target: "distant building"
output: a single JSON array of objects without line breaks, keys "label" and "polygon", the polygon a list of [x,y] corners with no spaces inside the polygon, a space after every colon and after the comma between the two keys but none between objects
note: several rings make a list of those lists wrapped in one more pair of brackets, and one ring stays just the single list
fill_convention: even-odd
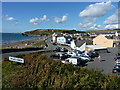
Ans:
[{"label": "distant building", "polygon": [[117,47],[115,46],[120,45],[120,39],[118,39],[119,37],[116,38],[108,36],[103,35],[99,35],[93,39],[93,45],[100,45],[106,47]]}]

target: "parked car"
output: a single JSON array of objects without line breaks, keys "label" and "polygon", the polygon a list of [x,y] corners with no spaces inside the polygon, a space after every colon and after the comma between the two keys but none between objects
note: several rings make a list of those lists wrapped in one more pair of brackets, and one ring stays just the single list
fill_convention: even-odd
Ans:
[{"label": "parked car", "polygon": [[70,57],[71,57],[71,56],[63,52],[58,52],[52,55],[51,56],[51,57],[59,59],[64,60]]},{"label": "parked car", "polygon": [[58,45],[56,43],[52,43],[54,45]]},{"label": "parked car", "polygon": [[116,65],[119,66],[120,66],[120,62],[117,62]]},{"label": "parked car", "polygon": [[75,52],[77,54],[83,54],[84,52],[79,50],[75,50],[72,52]]},{"label": "parked car", "polygon": [[89,57],[94,58],[94,57],[98,57],[99,55],[97,52],[93,51],[89,51],[88,50],[87,55],[89,55]]},{"label": "parked car", "polygon": [[118,58],[115,58],[115,62],[118,63],[120,63],[120,57],[116,57]]},{"label": "parked car", "polygon": [[56,50],[60,52],[66,52],[69,51],[65,48],[61,47],[57,47]]},{"label": "parked car", "polygon": [[120,53],[117,53],[116,56],[120,56]]},{"label": "parked car", "polygon": [[111,71],[114,73],[120,72],[120,68],[115,68]]},{"label": "parked car", "polygon": [[115,61],[120,60],[120,57],[113,58],[115,59]]},{"label": "parked car", "polygon": [[90,57],[84,54],[81,54],[80,56],[81,60],[87,61],[87,62],[92,60]]},{"label": "parked car", "polygon": [[69,51],[66,53],[72,56],[80,56],[83,52],[78,50],[72,50],[74,51]]},{"label": "parked car", "polygon": [[117,64],[113,67],[116,68],[120,68],[120,65],[117,65]]},{"label": "parked car", "polygon": [[52,55],[51,56],[51,57],[56,58],[60,58],[60,56],[62,56],[66,53],[62,52],[58,52]]},{"label": "parked car", "polygon": [[67,54],[72,56],[76,56],[76,53],[72,51],[68,51]]}]

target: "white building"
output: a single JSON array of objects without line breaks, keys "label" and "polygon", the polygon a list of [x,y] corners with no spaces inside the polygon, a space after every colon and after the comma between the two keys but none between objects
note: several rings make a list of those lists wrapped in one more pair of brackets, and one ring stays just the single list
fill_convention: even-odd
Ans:
[{"label": "white building", "polygon": [[52,34],[52,40],[54,44],[57,40],[57,34],[55,33]]},{"label": "white building", "polygon": [[57,37],[57,43],[60,44],[64,44],[65,46],[66,42],[66,38],[64,37]]}]

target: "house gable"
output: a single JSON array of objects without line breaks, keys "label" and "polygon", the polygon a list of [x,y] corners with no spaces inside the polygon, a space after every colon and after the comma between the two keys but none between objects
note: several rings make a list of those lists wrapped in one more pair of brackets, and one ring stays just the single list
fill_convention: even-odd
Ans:
[{"label": "house gable", "polygon": [[96,45],[100,45],[106,47],[113,47],[113,40],[107,39],[104,35],[101,35],[97,36],[97,37],[93,39],[93,44]]}]

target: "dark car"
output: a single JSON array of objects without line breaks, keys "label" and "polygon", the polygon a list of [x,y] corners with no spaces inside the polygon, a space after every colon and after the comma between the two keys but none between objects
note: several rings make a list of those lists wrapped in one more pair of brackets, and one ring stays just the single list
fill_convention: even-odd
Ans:
[{"label": "dark car", "polygon": [[77,54],[81,54],[85,52],[79,50],[75,50],[73,51]]},{"label": "dark car", "polygon": [[93,51],[88,51],[87,55],[92,58],[100,56],[99,55],[97,52]]},{"label": "dark car", "polygon": [[58,45],[55,43],[53,43],[53,45]]},{"label": "dark car", "polygon": [[120,68],[115,68],[111,71],[114,73],[116,73],[120,72]]},{"label": "dark car", "polygon": [[111,71],[114,73],[120,72],[120,64],[115,64],[114,69]]},{"label": "dark car", "polygon": [[120,53],[117,53],[116,56],[120,56]]},{"label": "dark car", "polygon": [[57,47],[56,50],[59,52],[66,52],[69,51],[65,48],[61,47]]},{"label": "dark car", "polygon": [[120,60],[120,56],[115,58],[114,57],[115,61],[117,60]]},{"label": "dark car", "polygon": [[65,54],[67,53],[62,52],[58,52],[52,55],[51,56],[51,57],[63,60],[68,58],[72,56],[70,55]]},{"label": "dark car", "polygon": [[116,68],[120,68],[120,65],[117,65],[117,64],[113,67]]}]

